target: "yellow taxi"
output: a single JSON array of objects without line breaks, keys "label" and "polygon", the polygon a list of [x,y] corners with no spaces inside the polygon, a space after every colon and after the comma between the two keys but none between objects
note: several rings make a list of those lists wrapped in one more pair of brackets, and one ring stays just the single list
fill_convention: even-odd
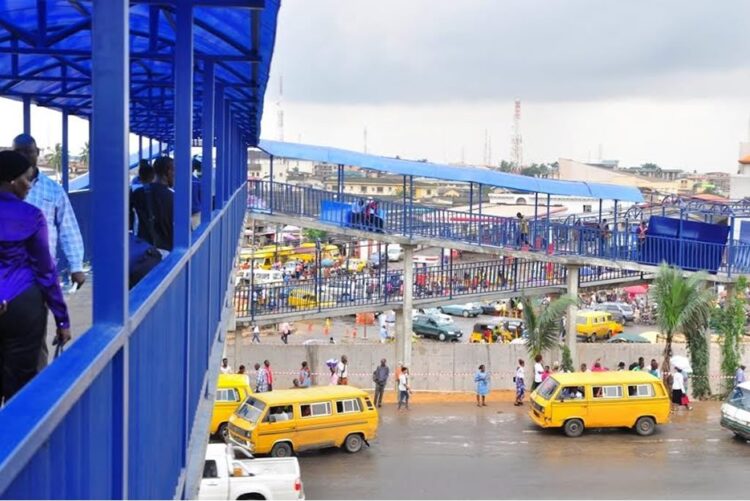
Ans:
[{"label": "yellow taxi", "polygon": [[577,313],[576,318],[576,327],[577,335],[591,342],[601,339],[608,339],[615,335],[623,332],[623,326],[614,320],[611,314],[603,311],[582,310]]},{"label": "yellow taxi", "polygon": [[595,372],[556,373],[550,376],[531,394],[529,416],[539,426],[545,428],[562,428],[565,434],[570,437],[580,436],[586,428],[625,427],[634,429],[639,435],[648,436],[654,432],[656,424],[668,423],[670,412],[670,398],[662,381],[648,372],[636,371],[607,371]]},{"label": "yellow taxi", "polygon": [[363,446],[376,438],[378,425],[378,414],[368,394],[363,390],[347,385],[339,385],[256,393],[248,397],[231,417],[228,428],[230,441],[254,454],[269,454],[274,457],[285,457],[301,451],[334,447],[341,447],[351,453],[358,452]]},{"label": "yellow taxi", "polygon": [[247,375],[233,374],[219,374],[216,394],[209,433],[221,436],[226,439],[227,435],[227,427],[230,417],[238,407],[242,401],[246,399],[252,392]]},{"label": "yellow taxi", "polygon": [[[319,306],[318,299],[313,291],[305,289],[298,288],[290,290],[287,301],[290,307],[305,309],[317,308]],[[325,301],[325,300],[320,303],[320,307],[332,307],[336,305],[335,301]]]}]

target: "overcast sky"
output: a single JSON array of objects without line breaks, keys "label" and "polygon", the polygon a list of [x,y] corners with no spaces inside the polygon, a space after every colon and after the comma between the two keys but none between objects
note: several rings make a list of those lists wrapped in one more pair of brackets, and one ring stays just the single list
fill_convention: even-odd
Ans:
[{"label": "overcast sky", "polygon": [[514,97],[521,99],[524,158],[527,162],[553,161],[562,156],[581,160],[617,159],[627,166],[651,161],[670,168],[735,171],[739,141],[747,138],[750,115],[750,38],[747,34],[750,3],[744,0],[701,1],[679,0],[284,0],[281,8],[271,79],[266,95],[262,137],[278,139],[277,110],[280,74],[283,80],[284,139],[362,150],[367,126],[369,152],[440,161],[483,162],[485,129],[490,132],[493,162],[509,158]]}]

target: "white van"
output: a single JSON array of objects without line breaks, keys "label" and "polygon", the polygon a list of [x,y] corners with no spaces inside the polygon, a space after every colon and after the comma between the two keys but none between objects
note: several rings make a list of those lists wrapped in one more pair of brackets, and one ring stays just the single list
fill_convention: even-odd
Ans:
[{"label": "white van", "polygon": [[721,408],[721,418],[720,422],[721,426],[731,431],[737,436],[750,441],[750,382],[745,382],[740,384],[732,390]]},{"label": "white van", "polygon": [[387,256],[389,262],[394,262],[401,261],[404,256],[403,248],[398,244],[389,244],[387,250]]}]

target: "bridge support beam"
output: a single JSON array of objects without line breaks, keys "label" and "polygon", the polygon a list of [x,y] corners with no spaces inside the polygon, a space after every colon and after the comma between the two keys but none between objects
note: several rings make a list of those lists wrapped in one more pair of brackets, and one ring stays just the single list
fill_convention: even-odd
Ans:
[{"label": "bridge support beam", "polygon": [[[566,323],[566,344],[570,351],[571,358],[574,364],[574,370],[577,363],[577,336],[576,325],[577,305],[572,305],[568,307]],[[568,264],[567,269],[567,293],[576,299],[578,297],[579,277],[580,267]]]},{"label": "bridge support beam", "polygon": [[403,272],[403,306],[401,311],[397,312],[396,333],[397,357],[400,363],[408,367],[411,363],[412,347],[412,325],[413,317],[412,313],[413,301],[413,266],[414,246],[406,245],[402,247],[404,251]]}]

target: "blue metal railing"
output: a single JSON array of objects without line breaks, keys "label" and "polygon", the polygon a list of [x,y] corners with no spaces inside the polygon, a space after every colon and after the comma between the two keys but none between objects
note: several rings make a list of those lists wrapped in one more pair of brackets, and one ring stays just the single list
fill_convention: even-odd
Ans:
[{"label": "blue metal railing", "polygon": [[435,208],[405,205],[402,201],[381,200],[377,204],[378,208],[376,217],[359,217],[352,213],[352,205],[363,197],[356,194],[341,193],[275,182],[257,181],[251,183],[248,200],[249,211],[275,213],[312,218],[339,226],[408,237],[414,236],[455,241],[486,246],[534,250],[557,255],[571,255],[632,262],[650,265],[658,265],[664,262],[690,270],[705,270],[730,274],[750,272],[750,244],[734,240],[723,243],[717,243],[647,235],[645,240],[640,240],[633,227],[618,225],[605,234],[594,223],[570,224],[560,220],[530,219],[528,239],[521,237],[518,219]]},{"label": "blue metal railing", "polygon": [[210,361],[217,358],[216,340],[224,325],[222,315],[229,283],[229,278],[245,215],[246,187],[238,189],[225,207],[193,234],[193,244],[187,249],[174,251],[130,292],[129,323],[123,328],[96,324],[59,359],[39,375],[0,412],[0,493],[7,498],[162,498],[180,496],[178,479],[184,477],[189,439],[199,403],[213,403],[205,398]]}]

